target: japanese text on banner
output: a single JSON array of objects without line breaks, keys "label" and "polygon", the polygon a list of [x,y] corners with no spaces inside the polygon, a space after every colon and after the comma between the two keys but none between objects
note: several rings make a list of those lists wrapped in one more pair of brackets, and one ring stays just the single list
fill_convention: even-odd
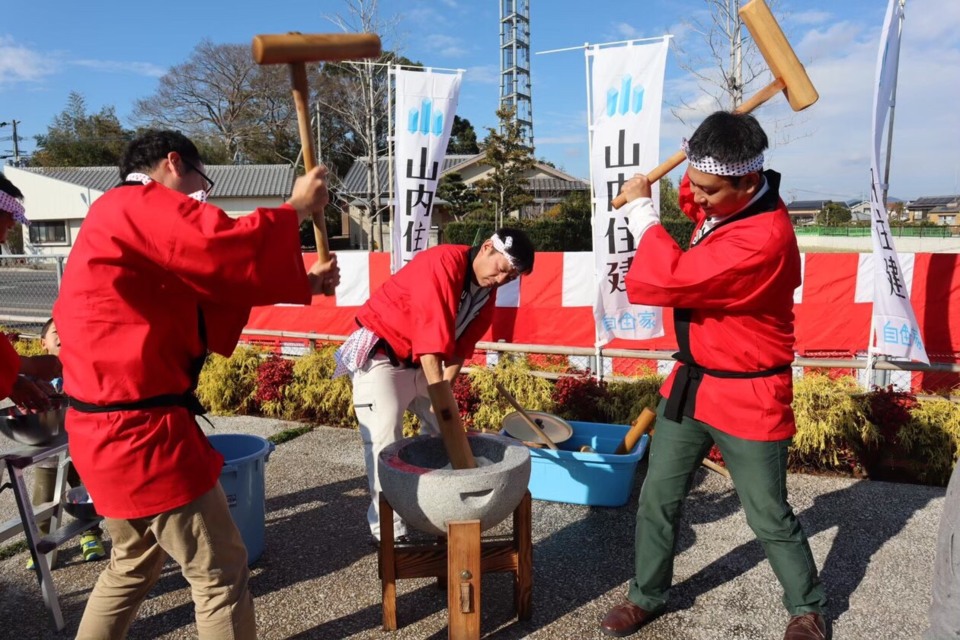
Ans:
[{"label": "japanese text on banner", "polygon": [[[660,121],[666,56],[669,40],[649,44],[587,48],[586,55],[593,60],[588,84],[591,95],[591,162],[594,199],[593,242],[598,291],[594,311],[598,346],[617,338],[640,340],[663,335],[661,308],[629,304],[623,280],[635,257],[637,243],[628,228],[626,215],[613,209],[611,203],[625,182],[638,173],[649,171],[658,164]],[[654,202],[658,202],[658,191],[654,192]]]},{"label": "japanese text on banner", "polygon": [[462,73],[439,73],[432,71],[411,71],[396,69],[395,158],[396,194],[394,209],[396,213],[392,233],[392,271],[396,271],[427,247],[433,204],[457,105]]}]

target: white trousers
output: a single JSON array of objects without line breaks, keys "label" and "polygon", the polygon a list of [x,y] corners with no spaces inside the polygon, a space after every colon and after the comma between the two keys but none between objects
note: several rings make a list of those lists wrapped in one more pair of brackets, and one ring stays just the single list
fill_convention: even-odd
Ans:
[{"label": "white trousers", "polygon": [[[421,434],[439,435],[439,427],[431,408],[426,379],[421,368],[394,367],[385,355],[379,353],[374,355],[353,376],[353,398],[355,411],[359,422],[371,501],[367,514],[370,530],[375,538],[380,539],[379,508],[380,481],[378,475],[378,455],[385,447],[403,438],[403,414],[408,409],[421,419]],[[407,527],[398,514],[394,511],[394,536],[407,534]]]}]

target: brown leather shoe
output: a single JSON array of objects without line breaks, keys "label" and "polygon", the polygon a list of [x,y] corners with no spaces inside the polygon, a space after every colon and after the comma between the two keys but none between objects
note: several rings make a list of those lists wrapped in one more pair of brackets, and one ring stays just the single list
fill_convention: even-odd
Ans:
[{"label": "brown leather shoe", "polygon": [[643,626],[659,615],[659,613],[651,613],[628,601],[626,601],[610,609],[601,623],[601,630],[606,635],[616,637],[623,637],[628,636],[636,632]]},{"label": "brown leather shoe", "polygon": [[818,613],[811,612],[805,614],[792,617],[785,631],[784,640],[825,640],[827,636],[825,622],[823,616]]}]

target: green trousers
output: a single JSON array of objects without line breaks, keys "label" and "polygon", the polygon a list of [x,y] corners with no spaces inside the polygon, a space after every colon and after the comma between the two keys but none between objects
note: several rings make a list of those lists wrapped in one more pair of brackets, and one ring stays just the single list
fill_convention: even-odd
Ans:
[{"label": "green trousers", "polygon": [[686,417],[679,423],[664,418],[662,401],[651,446],[647,473],[640,495],[635,538],[635,579],[630,583],[628,599],[651,613],[664,608],[673,576],[674,549],[677,521],[682,503],[691,488],[694,474],[713,443],[717,445],[731,474],[749,525],[759,540],[774,571],[784,590],[783,601],[790,615],[821,611],[826,599],[806,537],[787,500],[786,477],[787,450],[791,439],[776,441],[752,441],[729,435],[701,422]]}]

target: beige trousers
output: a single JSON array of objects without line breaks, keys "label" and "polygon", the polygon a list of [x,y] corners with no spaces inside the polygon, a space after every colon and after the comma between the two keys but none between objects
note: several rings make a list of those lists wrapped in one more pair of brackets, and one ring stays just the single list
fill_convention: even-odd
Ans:
[{"label": "beige trousers", "polygon": [[[408,409],[421,419],[421,434],[440,435],[439,426],[433,413],[424,372],[419,368],[394,367],[385,355],[375,354],[353,376],[353,399],[364,449],[364,456],[371,499],[367,515],[368,522],[372,535],[380,540],[379,506],[380,482],[377,470],[379,453],[387,446],[403,438],[403,414]],[[407,524],[394,512],[394,535],[407,535]]]},{"label": "beige trousers", "polygon": [[130,520],[105,519],[104,524],[112,540],[112,550],[109,565],[101,574],[90,596],[78,630],[77,640],[117,640],[125,637],[139,607],[157,580],[168,553],[179,565],[183,575],[190,584],[194,602],[198,637],[202,639],[256,639],[256,628],[252,597],[248,588],[247,553],[240,534],[232,519],[222,488],[218,483],[213,489],[187,505],[155,516]]}]

